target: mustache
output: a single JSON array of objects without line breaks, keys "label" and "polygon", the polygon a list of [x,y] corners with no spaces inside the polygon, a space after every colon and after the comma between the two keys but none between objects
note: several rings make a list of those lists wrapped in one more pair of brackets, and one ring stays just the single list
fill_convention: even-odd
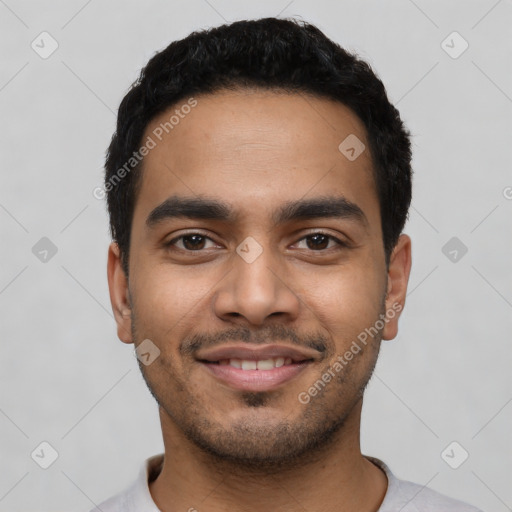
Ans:
[{"label": "mustache", "polygon": [[214,347],[230,341],[234,341],[255,344],[264,344],[281,343],[285,341],[291,342],[295,345],[314,349],[325,357],[334,353],[334,348],[330,339],[323,334],[318,332],[306,333],[300,336],[293,330],[282,325],[271,325],[257,331],[252,330],[246,327],[238,327],[215,333],[196,333],[184,339],[180,344],[179,351],[182,356],[189,356],[201,349]]}]

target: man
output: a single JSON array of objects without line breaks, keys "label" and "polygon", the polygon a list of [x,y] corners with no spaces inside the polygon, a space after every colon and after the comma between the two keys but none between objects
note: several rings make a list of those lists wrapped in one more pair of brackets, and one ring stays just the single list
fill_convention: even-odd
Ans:
[{"label": "man", "polygon": [[108,150],[105,181],[113,240],[108,255],[108,282],[120,340],[134,344],[143,376],[159,407],[165,453],[147,459],[135,484],[96,507],[103,511],[321,511],[473,511],[477,509],[412,483],[398,480],[381,460],[360,454],[360,422],[363,394],[376,363],[381,340],[394,339],[404,304],[411,265],[411,239],[402,233],[411,199],[410,135],[370,67],[325,37],[315,26],[295,21],[269,18],[255,21],[244,21],[193,34],[154,55],[120,105],[116,132]]}]

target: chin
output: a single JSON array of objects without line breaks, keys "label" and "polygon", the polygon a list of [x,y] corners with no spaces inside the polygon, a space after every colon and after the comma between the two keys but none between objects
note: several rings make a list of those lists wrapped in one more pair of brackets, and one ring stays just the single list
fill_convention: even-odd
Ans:
[{"label": "chin", "polygon": [[314,422],[303,416],[296,420],[275,409],[259,408],[247,414],[235,414],[230,417],[234,421],[214,423],[211,417],[206,420],[190,423],[188,428],[183,429],[186,437],[217,464],[241,467],[247,470],[270,472],[296,468],[321,457],[334,441],[336,433],[342,428],[345,418],[332,419],[325,418],[320,422],[318,417]]}]

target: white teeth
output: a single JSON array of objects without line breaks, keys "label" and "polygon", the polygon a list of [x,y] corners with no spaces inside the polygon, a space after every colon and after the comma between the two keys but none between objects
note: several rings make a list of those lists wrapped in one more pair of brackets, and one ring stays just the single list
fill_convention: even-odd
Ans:
[{"label": "white teeth", "polygon": [[257,361],[251,360],[242,360],[241,365],[242,370],[256,370],[257,368]]},{"label": "white teeth", "polygon": [[291,358],[278,357],[276,358],[271,358],[263,360],[254,360],[228,359],[220,360],[218,365],[227,365],[244,370],[271,370],[280,367],[284,365],[291,365],[293,361]]},{"label": "white teeth", "polygon": [[274,368],[275,367],[274,360],[272,359],[269,359],[265,360],[261,360],[257,361],[257,369],[260,370],[270,370]]}]

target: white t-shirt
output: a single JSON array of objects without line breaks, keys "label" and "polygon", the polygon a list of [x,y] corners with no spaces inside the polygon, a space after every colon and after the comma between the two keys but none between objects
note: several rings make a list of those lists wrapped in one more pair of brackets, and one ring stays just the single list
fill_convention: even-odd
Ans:
[{"label": "white t-shirt", "polygon": [[[426,487],[396,478],[385,463],[374,457],[364,456],[369,460],[381,468],[386,474],[388,481],[388,488],[384,499],[378,512],[483,512],[478,509],[465,503],[448,497]],[[149,458],[145,461],[139,473],[138,479],[123,491],[101,503],[89,512],[162,512],[157,507],[151,496],[148,483],[154,480],[158,475],[162,467],[164,455],[160,454]]]}]

